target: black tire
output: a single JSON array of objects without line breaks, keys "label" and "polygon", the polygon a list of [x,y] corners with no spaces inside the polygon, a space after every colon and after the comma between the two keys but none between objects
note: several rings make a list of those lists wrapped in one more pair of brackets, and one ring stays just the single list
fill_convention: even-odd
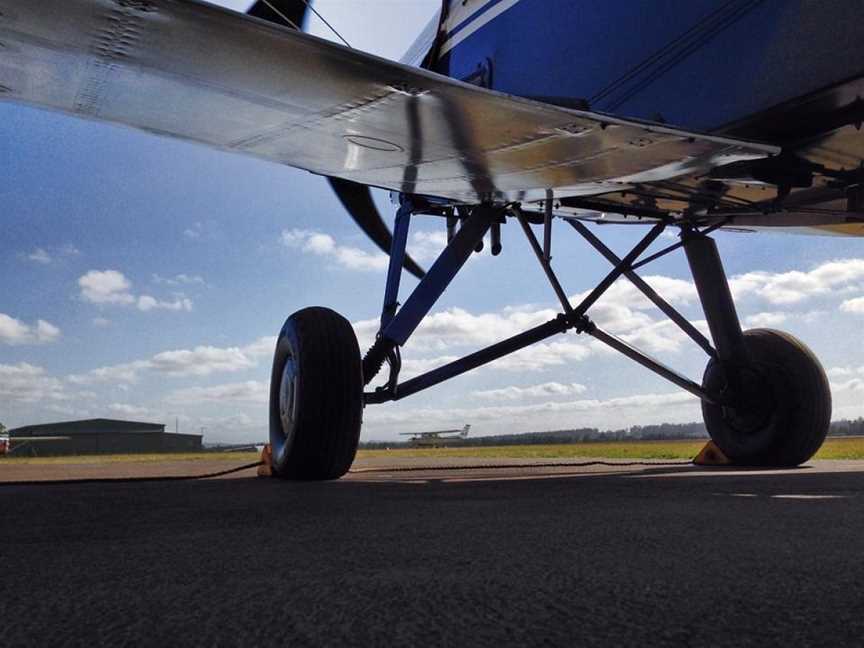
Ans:
[{"label": "black tire", "polygon": [[[702,402],[703,417],[711,438],[728,457],[739,464],[780,467],[796,466],[809,460],[820,448],[827,434],[831,416],[831,394],[827,377],[819,361],[806,345],[787,333],[768,329],[754,329],[744,332],[749,362],[745,367],[739,367],[737,373],[740,386],[734,405],[719,406]],[[702,386],[715,393],[728,393],[725,374],[718,362],[711,360],[705,372]]]},{"label": "black tire", "polygon": [[362,421],[363,399],[363,384],[360,353],[356,336],[349,322],[339,314],[327,308],[313,307],[298,311],[287,319],[280,333],[275,350],[270,389],[270,439],[273,456],[273,474],[279,477],[298,480],[320,480],[337,479],[346,473],[353,462],[357,449]]}]

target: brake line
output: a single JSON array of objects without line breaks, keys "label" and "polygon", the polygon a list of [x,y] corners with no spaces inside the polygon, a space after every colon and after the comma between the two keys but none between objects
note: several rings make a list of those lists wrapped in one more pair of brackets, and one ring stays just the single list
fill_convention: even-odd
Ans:
[{"label": "brake line", "polygon": [[[444,465],[435,465],[350,469],[347,474],[429,472],[547,468],[571,468],[596,466],[613,467],[657,467],[690,466],[695,465],[693,460],[657,461],[623,461],[619,462],[599,460],[580,462],[553,462],[510,464]],[[219,471],[192,475],[177,475],[138,477],[110,477],[40,480],[0,481],[0,487],[47,485],[67,485],[109,483],[127,483],[192,481],[216,478],[262,466],[266,462],[259,461],[243,465]]]}]

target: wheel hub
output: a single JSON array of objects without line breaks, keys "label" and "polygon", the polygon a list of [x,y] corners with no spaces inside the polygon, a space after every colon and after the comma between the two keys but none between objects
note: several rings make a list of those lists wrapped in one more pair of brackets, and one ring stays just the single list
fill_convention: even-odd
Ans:
[{"label": "wheel hub", "polygon": [[775,402],[772,384],[770,368],[751,365],[737,369],[734,383],[734,387],[727,382],[726,391],[732,391],[732,403],[723,407],[723,417],[729,426],[744,435],[753,435],[764,429],[770,420],[775,410]]},{"label": "wheel hub", "polygon": [[283,432],[285,436],[286,440],[291,438],[297,415],[296,409],[297,401],[297,389],[298,371],[297,364],[294,358],[289,356],[286,361],[282,374],[279,395],[279,409]]}]

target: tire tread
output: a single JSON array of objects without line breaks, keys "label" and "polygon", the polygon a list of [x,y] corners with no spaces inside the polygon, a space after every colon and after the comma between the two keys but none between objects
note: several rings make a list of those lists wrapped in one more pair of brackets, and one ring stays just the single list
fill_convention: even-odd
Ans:
[{"label": "tire tread", "polygon": [[[725,453],[738,463],[780,467],[800,465],[810,459],[820,448],[826,437],[830,423],[832,402],[829,383],[823,368],[813,352],[802,342],[788,333],[771,329],[751,329],[744,333],[751,358],[773,365],[778,371],[774,380],[782,383],[781,404],[786,408],[772,419],[771,425],[781,426],[762,447],[751,449],[745,453],[737,453],[726,437],[731,434],[722,417],[721,408],[704,402],[702,407],[705,423],[712,438]],[[710,363],[706,373],[706,382],[712,367]]]},{"label": "tire tread", "polygon": [[297,361],[301,369],[299,373],[299,390],[303,400],[296,425],[294,442],[283,466],[276,467],[278,476],[291,479],[312,480],[335,479],[345,474],[353,462],[359,441],[363,404],[362,398],[363,386],[359,347],[351,323],[334,311],[321,307],[310,307],[294,313],[289,319],[296,329],[299,347]]}]

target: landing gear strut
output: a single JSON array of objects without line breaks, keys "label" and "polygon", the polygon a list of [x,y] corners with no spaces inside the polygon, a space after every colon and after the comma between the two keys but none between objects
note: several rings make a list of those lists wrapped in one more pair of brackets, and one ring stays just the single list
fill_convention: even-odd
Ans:
[{"label": "landing gear strut", "polygon": [[686,254],[717,352],[709,361],[703,378],[702,389],[720,396],[715,403],[702,401],[703,418],[710,437],[729,459],[738,464],[772,466],[793,466],[807,461],[819,448],[827,435],[831,413],[831,394],[826,374],[814,354],[801,342],[787,333],[766,329],[755,329],[742,332],[716,245],[709,237],[685,229],[682,236]]},{"label": "landing gear strut", "polygon": [[[551,265],[551,218],[547,208],[542,248],[519,205],[483,205],[459,209],[460,228],[452,212],[428,204],[418,209],[410,199],[404,199],[396,218],[380,329],[374,344],[361,361],[357,342],[349,322],[334,312],[323,308],[304,309],[288,318],[279,337],[271,378],[270,431],[276,475],[297,479],[336,479],[348,470],[357,450],[363,406],[398,400],[570,329],[589,335],[701,399],[708,433],[727,457],[740,464],[789,467],[806,461],[817,451],[826,436],[831,414],[831,398],[824,370],[808,348],[788,334],[765,329],[742,332],[716,245],[707,235],[722,224],[703,228],[660,220],[627,255],[620,259],[578,220],[566,221],[615,267],[577,304],[571,304]],[[401,359],[399,351],[489,231],[496,230],[508,215],[518,220],[564,311],[548,322],[404,382],[399,381]],[[618,278],[625,277],[710,356],[701,385],[597,326],[588,315],[589,309]],[[683,246],[714,344],[641,278],[635,270]],[[400,309],[397,299],[411,215],[425,209],[448,219],[448,244]],[[681,241],[639,261],[642,255],[670,223],[682,227]],[[387,363],[390,372],[383,387],[362,393]]]}]

